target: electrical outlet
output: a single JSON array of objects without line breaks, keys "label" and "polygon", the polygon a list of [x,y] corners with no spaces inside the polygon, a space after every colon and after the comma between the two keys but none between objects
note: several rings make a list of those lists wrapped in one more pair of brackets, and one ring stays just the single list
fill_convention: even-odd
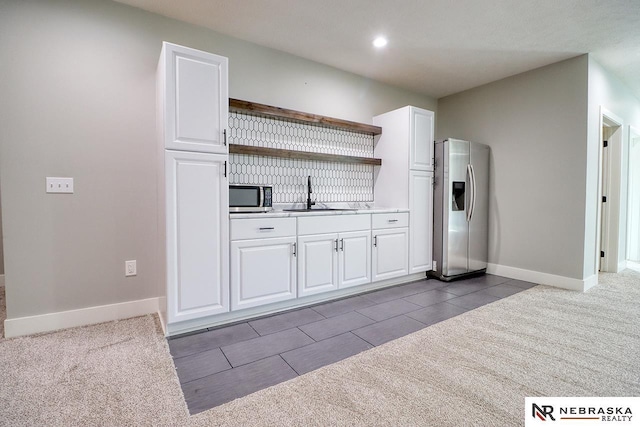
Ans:
[{"label": "electrical outlet", "polygon": [[125,276],[133,276],[137,275],[137,269],[136,260],[128,260],[130,261],[125,261]]},{"label": "electrical outlet", "polygon": [[46,177],[46,193],[74,193],[74,182],[73,178],[67,177]]}]

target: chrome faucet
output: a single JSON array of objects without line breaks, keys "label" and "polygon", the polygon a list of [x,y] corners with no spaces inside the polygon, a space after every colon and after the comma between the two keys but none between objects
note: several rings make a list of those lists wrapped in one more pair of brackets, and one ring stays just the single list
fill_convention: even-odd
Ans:
[{"label": "chrome faucet", "polygon": [[312,187],[311,189],[311,176],[308,176],[308,187],[307,204],[306,208],[307,210],[311,210],[311,206],[316,204],[313,202],[311,200]]}]

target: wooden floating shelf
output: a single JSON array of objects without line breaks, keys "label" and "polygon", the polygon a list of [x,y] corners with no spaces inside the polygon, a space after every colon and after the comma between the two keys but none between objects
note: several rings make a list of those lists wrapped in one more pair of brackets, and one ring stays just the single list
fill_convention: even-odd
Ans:
[{"label": "wooden floating shelf", "polygon": [[256,155],[261,156],[299,159],[324,161],[345,163],[366,164],[380,166],[383,160],[376,158],[370,158],[350,156],[330,154],[292,150],[261,147],[250,146],[234,144],[229,144],[229,153],[236,154]]},{"label": "wooden floating shelf", "polygon": [[281,118],[298,122],[346,130],[360,133],[364,133],[374,135],[379,135],[383,132],[381,127],[329,117],[296,111],[247,101],[229,98],[229,107],[231,111],[247,112],[253,114]]}]

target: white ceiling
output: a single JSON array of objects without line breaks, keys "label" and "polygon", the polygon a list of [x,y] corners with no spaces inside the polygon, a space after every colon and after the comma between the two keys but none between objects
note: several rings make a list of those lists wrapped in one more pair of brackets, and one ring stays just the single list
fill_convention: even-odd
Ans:
[{"label": "white ceiling", "polygon": [[[640,98],[640,0],[180,0],[116,0],[123,3],[179,20],[213,29],[218,32],[326,64],[380,81],[437,98],[585,53],[592,53],[596,61],[625,81]],[[382,50],[375,50],[370,43],[379,34],[387,35],[390,44]]]}]

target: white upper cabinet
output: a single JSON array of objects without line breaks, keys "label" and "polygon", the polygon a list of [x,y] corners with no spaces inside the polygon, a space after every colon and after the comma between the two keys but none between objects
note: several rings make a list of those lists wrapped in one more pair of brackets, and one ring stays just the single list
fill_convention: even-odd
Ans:
[{"label": "white upper cabinet", "polygon": [[163,120],[161,125],[166,149],[224,154],[228,152],[226,137],[228,117],[228,59],[221,56],[164,42],[158,66],[158,96]]},{"label": "white upper cabinet", "polygon": [[433,171],[434,143],[434,113],[430,111],[414,107],[410,107],[410,121],[409,125],[410,133],[410,160],[409,169],[416,170]]}]

